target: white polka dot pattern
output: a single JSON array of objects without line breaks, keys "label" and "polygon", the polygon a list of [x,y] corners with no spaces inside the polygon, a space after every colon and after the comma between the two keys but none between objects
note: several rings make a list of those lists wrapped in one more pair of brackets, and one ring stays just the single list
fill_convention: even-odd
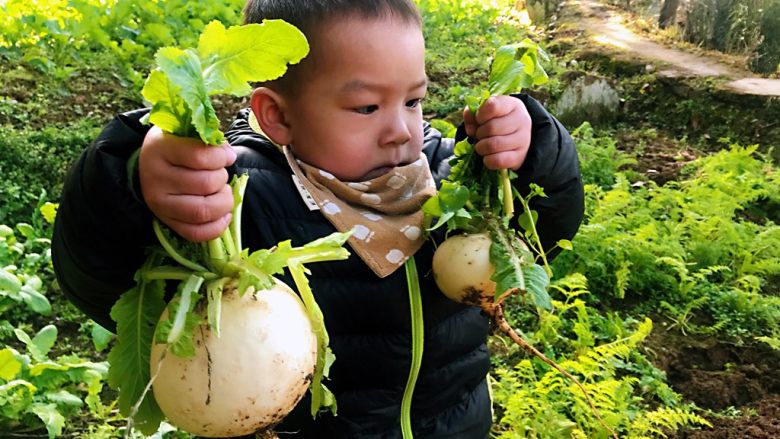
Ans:
[{"label": "white polka dot pattern", "polygon": [[382,200],[380,196],[376,194],[372,194],[364,193],[366,194],[362,194],[360,198],[363,203],[371,205],[376,205],[380,204]]},{"label": "white polka dot pattern", "polygon": [[341,232],[351,231],[350,246],[359,257],[380,277],[386,277],[397,269],[423,245],[425,239],[422,230],[423,215],[421,207],[427,199],[435,193],[434,182],[425,156],[421,154],[419,159],[408,165],[397,167],[382,176],[364,182],[341,182],[331,173],[296,160],[289,147],[284,146],[283,151],[293,172],[325,217]]},{"label": "white polka dot pattern", "polygon": [[390,262],[396,264],[400,263],[401,262],[405,259],[405,256],[403,252],[397,249],[391,249],[386,255],[386,259]]},{"label": "white polka dot pattern", "polygon": [[335,215],[341,212],[341,208],[336,204],[328,201],[323,204],[322,208],[323,212],[329,215]]}]

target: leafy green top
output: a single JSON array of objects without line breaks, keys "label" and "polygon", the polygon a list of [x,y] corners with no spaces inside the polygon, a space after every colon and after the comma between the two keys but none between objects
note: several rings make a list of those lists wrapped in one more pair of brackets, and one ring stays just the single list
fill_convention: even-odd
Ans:
[{"label": "leafy green top", "polygon": [[207,25],[200,38],[197,50],[166,47],[159,50],[156,55],[158,68],[151,73],[142,91],[143,97],[153,105],[149,121],[169,133],[190,137],[197,136],[207,144],[216,145],[224,143],[224,135],[219,129],[219,121],[208,97],[218,94],[245,95],[252,91],[248,82],[260,82],[276,79],[285,73],[288,64],[296,64],[308,54],[309,46],[303,34],[295,27],[281,20],[268,20],[260,24],[251,24],[226,28],[217,20]]},{"label": "leafy green top", "polygon": [[[112,309],[111,316],[117,323],[117,343],[109,355],[109,383],[120,390],[119,410],[133,422],[146,434],[154,433],[163,418],[160,408],[148,392],[154,378],[148,369],[152,343],[164,343],[172,354],[185,357],[194,355],[193,332],[199,325],[206,324],[219,336],[222,292],[228,289],[244,293],[250,286],[259,291],[273,287],[276,281],[273,277],[286,267],[290,270],[313,326],[318,342],[318,356],[311,390],[313,416],[322,408],[336,409],[335,399],[322,382],[335,358],[329,348],[323,317],[308,285],[306,263],[348,258],[349,253],[343,246],[350,233],[335,233],[300,247],[292,247],[288,240],[270,250],[262,249],[251,253],[243,248],[241,236],[241,211],[248,175],[234,177],[231,184],[235,201],[231,224],[221,236],[203,245],[183,241],[154,220],[154,230],[162,248],[156,248],[136,274],[137,286],[124,294]],[[251,89],[248,83],[272,80],[284,74],[288,64],[298,63],[308,53],[309,47],[303,34],[294,26],[279,20],[269,20],[262,23],[228,28],[216,21],[209,24],[201,35],[197,50],[168,47],[160,49],[156,56],[158,68],[149,75],[142,94],[153,106],[147,120],[167,132],[180,136],[198,137],[208,145],[223,144],[224,136],[209,97],[216,94],[246,95]],[[179,281],[177,292],[167,306],[164,301],[165,281]],[[205,317],[195,307],[204,297],[208,302]],[[158,322],[166,306],[169,312],[167,318]]]},{"label": "leafy green top", "polygon": [[[437,216],[438,220],[431,230],[447,225],[448,231],[460,230],[468,233],[489,232],[492,242],[490,255],[495,271],[491,279],[497,283],[496,300],[505,293],[511,291],[529,292],[533,304],[546,309],[552,308],[546,289],[551,274],[535,228],[536,214],[529,209],[528,200],[535,196],[545,196],[540,187],[532,185],[530,194],[524,198],[511,184],[511,180],[517,176],[509,170],[492,171],[485,168],[472,143],[472,139],[465,139],[455,144],[454,157],[450,160],[451,172],[442,185],[437,195],[426,202],[422,209],[430,219]],[[465,97],[465,101],[472,113],[476,113],[478,109],[489,97],[516,92],[523,88],[547,82],[547,75],[540,62],[548,59],[546,53],[530,40],[526,39],[520,43],[497,48],[492,62],[487,89]],[[544,268],[536,263],[533,255],[520,240],[517,232],[509,226],[514,213],[515,199],[522,207],[522,212],[516,222],[523,230],[522,237],[534,250],[544,262]],[[568,245],[561,241],[560,246]]]}]

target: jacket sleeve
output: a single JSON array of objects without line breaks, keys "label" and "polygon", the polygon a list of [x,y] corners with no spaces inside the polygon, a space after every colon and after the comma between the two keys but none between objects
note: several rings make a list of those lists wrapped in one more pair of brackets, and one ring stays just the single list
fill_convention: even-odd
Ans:
[{"label": "jacket sleeve", "polygon": [[[518,176],[515,185],[523,196],[529,193],[529,184],[534,183],[542,187],[547,197],[533,197],[530,202],[530,208],[538,213],[537,227],[543,247],[550,250],[559,239],[573,239],[583,219],[584,213],[584,192],[577,151],[573,139],[561,123],[545,110],[539,102],[527,95],[520,95],[519,98],[524,102],[532,120],[531,148],[525,161],[517,172]],[[556,249],[549,257],[554,257],[560,250]]]},{"label": "jacket sleeve", "polygon": [[[584,212],[584,194],[577,152],[573,141],[567,130],[534,99],[527,94],[514,95],[524,103],[532,119],[531,146],[525,161],[517,172],[518,176],[513,183],[520,193],[526,196],[529,192],[529,184],[534,183],[544,188],[546,198],[534,197],[530,202],[530,207],[538,213],[537,227],[543,247],[550,250],[559,239],[573,239],[583,218]],[[443,139],[436,130],[426,127],[424,151],[428,157],[432,171],[437,183],[449,173],[448,159],[451,157],[455,142],[451,139]],[[462,124],[455,138],[460,139],[466,137]],[[557,249],[549,255],[553,257],[558,253]]]},{"label": "jacket sleeve", "polygon": [[67,175],[56,219],[52,241],[52,260],[57,280],[65,296],[89,316],[107,329],[114,330],[115,326],[109,315],[111,308],[121,294],[134,285],[133,276],[145,259],[145,248],[156,241],[151,227],[152,215],[143,202],[136,197],[134,188],[138,183],[128,179],[128,161],[141,146],[148,128],[138,121],[146,112],[145,109],[119,115],[107,125],[93,144],[82,153]]}]

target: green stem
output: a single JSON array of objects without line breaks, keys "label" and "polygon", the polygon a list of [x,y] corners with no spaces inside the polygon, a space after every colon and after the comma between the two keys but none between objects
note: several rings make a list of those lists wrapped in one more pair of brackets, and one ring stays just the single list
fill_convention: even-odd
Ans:
[{"label": "green stem", "polygon": [[197,272],[209,272],[209,270],[199,264],[188,259],[178,253],[171,243],[165,236],[162,230],[159,220],[155,219],[153,221],[153,227],[155,234],[163,248],[164,248],[167,254],[177,262],[183,266]]},{"label": "green stem", "polygon": [[305,274],[305,268],[300,264],[291,262],[288,267],[310,319],[317,338],[317,356],[314,375],[310,389],[312,395],[311,410],[312,417],[316,415],[326,398],[325,391],[322,381],[327,372],[329,347],[329,337],[324,322],[324,317],[315,299]]},{"label": "green stem", "polygon": [[235,244],[234,246],[238,255],[243,250],[242,243],[241,226],[242,214],[243,200],[248,180],[248,174],[244,174],[239,177],[234,177],[232,184],[234,199],[234,205],[232,217],[232,220],[229,227]]},{"label": "green stem", "polygon": [[491,200],[491,189],[492,185],[491,183],[491,179],[485,179],[489,181],[487,181],[483,197],[483,209],[488,210],[490,209],[491,205],[490,198]]},{"label": "green stem", "polygon": [[511,218],[514,213],[514,208],[513,195],[511,183],[507,169],[501,169],[499,173],[502,191],[503,193],[503,210],[505,218]]},{"label": "green stem", "polygon": [[219,237],[208,241],[209,257],[209,262],[217,271],[221,271],[222,268],[227,260],[227,256],[223,242],[221,237]]},{"label": "green stem", "polygon": [[[513,236],[508,236],[513,234],[511,231],[507,232],[503,225],[504,223],[494,218],[489,218],[487,221],[488,228],[491,232],[491,239],[497,240],[506,251],[515,272],[515,276],[518,280],[517,288],[522,291],[526,291],[526,286],[525,277],[522,270],[522,256],[515,254],[515,248],[512,244]],[[496,299],[504,292],[496,290]],[[495,267],[497,264],[491,260]]]},{"label": "green stem", "polygon": [[200,287],[204,281],[202,277],[192,274],[185,282],[181,294],[181,299],[175,315],[174,321],[166,342],[168,345],[175,343],[181,336],[185,328],[187,314],[189,313],[193,294],[197,294]]},{"label": "green stem", "polygon": [[411,423],[411,407],[414,390],[421,366],[424,341],[424,329],[422,301],[417,270],[413,255],[405,264],[411,312],[412,358],[409,376],[403,396],[401,407],[401,428],[404,439],[413,439],[413,434]]},{"label": "green stem", "polygon": [[552,269],[550,267],[535,224],[530,208],[529,203],[522,197],[518,197],[523,207],[524,211],[528,213],[528,221],[533,238],[533,242],[528,243],[531,247],[535,249],[537,253],[543,262],[543,266],[549,278],[553,277]]},{"label": "green stem", "polygon": [[230,279],[225,277],[209,282],[206,287],[208,304],[207,313],[208,321],[210,328],[216,337],[220,337],[221,304],[222,296],[225,286]]},{"label": "green stem", "polygon": [[[141,276],[144,281],[147,282],[158,280],[180,280],[182,281],[187,279],[194,273],[186,268],[167,266],[159,266],[143,272]],[[207,280],[217,279],[217,275],[209,272],[199,272],[197,274]]]},{"label": "green stem", "polygon": [[237,255],[236,243],[233,237],[230,226],[223,233],[220,237],[227,255],[227,259],[231,259]]},{"label": "green stem", "polygon": [[309,249],[303,248],[293,249],[294,253],[289,256],[289,263],[301,263],[305,264],[315,262],[331,261],[335,260],[346,259],[348,256],[348,250],[341,248],[324,251],[314,248]]}]

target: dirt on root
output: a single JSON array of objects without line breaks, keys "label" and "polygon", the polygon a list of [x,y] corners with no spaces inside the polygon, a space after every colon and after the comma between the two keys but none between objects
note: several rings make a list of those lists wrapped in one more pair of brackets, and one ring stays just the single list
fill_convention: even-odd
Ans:
[{"label": "dirt on root", "polygon": [[736,408],[738,416],[704,415],[713,426],[694,430],[685,430],[678,433],[677,439],[780,438],[780,354],[763,344],[739,345],[716,339],[690,335],[686,336],[664,331],[654,331],[648,342],[653,362],[667,373],[669,384],[688,401],[693,401],[699,408],[720,411]]}]

